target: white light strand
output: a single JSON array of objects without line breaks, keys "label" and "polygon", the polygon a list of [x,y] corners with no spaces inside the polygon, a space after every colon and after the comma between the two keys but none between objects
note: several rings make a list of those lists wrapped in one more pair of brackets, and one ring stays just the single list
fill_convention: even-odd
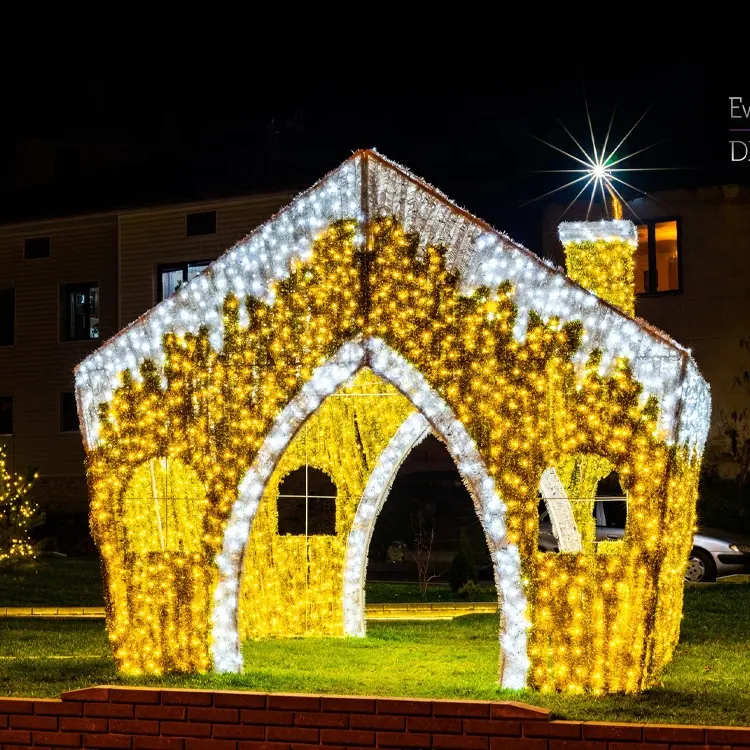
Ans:
[{"label": "white light strand", "polygon": [[214,670],[221,673],[239,673],[243,665],[237,618],[238,596],[242,571],[241,567],[245,548],[249,540],[253,520],[267,483],[281,457],[296,433],[305,421],[318,407],[322,401],[353,376],[364,364],[365,352],[359,340],[355,340],[343,346],[334,357],[316,369],[310,379],[278,416],[241,483],[224,536],[222,552],[217,558],[219,580],[214,593],[214,606],[212,616],[212,642],[211,651]]},{"label": "white light strand", "polygon": [[164,333],[197,333],[202,324],[209,328],[213,349],[220,351],[223,344],[222,308],[227,294],[233,291],[242,301],[249,295],[268,303],[273,300],[275,283],[288,276],[294,262],[309,258],[314,242],[332,221],[347,218],[358,219],[360,214],[360,166],[358,157],[346,162],[305,193],[299,196],[273,218],[236,244],[175,294],[159,304],[85,359],[76,369],[76,388],[81,394],[82,431],[87,448],[95,447],[99,436],[98,405],[109,401],[127,369],[136,379],[140,378],[139,367],[148,358],[162,371],[165,357],[161,346]]},{"label": "white light strand", "polygon": [[[440,192],[412,175],[405,168],[378,155],[368,166],[368,212],[373,217],[394,215],[403,223],[405,232],[419,234],[421,252],[428,245],[447,247],[446,264],[449,270],[458,273],[461,293],[468,295],[481,285],[494,289],[502,282],[510,280],[518,313],[513,335],[520,342],[525,338],[529,313],[534,310],[546,320],[556,316],[563,323],[581,320],[585,328],[582,344],[574,359],[579,380],[583,378],[585,362],[593,350],[598,349],[605,353],[599,374],[608,375],[619,357],[628,357],[635,378],[643,385],[642,404],[651,394],[660,401],[659,426],[662,437],[672,443],[674,435],[674,419],[678,411],[683,357],[686,350],[663,333],[654,329],[643,321],[630,319],[569,279],[564,270],[538,257],[503,233],[492,229],[451,202]],[[572,239],[579,226],[592,225],[587,231],[586,238],[616,237],[637,244],[637,230],[630,220],[605,222],[606,229],[595,222],[571,222],[562,235]],[[709,424],[704,408],[695,418],[682,417],[681,441],[694,451],[702,452]],[[693,386],[693,404],[704,403],[709,399],[707,383],[699,375]]]},{"label": "white light strand", "polygon": [[463,424],[455,415],[448,405],[429,384],[420,372],[378,338],[366,339],[367,362],[372,370],[400,390],[428,420],[433,429],[446,445],[472,498],[491,553],[503,624],[500,640],[502,659],[501,686],[517,689],[525,687],[529,662],[527,652],[527,629],[531,626],[526,617],[526,602],[521,575],[521,563],[518,547],[507,540],[505,522],[506,508],[498,493],[493,479],[489,476],[475,444]]},{"label": "white light strand", "polygon": [[366,627],[364,590],[368,552],[376,520],[390,492],[394,480],[400,467],[413,448],[421,442],[431,431],[430,425],[421,413],[413,412],[404,421],[381,453],[371,474],[356,510],[355,517],[347,541],[343,588],[344,634],[351,636],[364,637]]},{"label": "white light strand", "polygon": [[696,451],[701,452],[707,440],[711,417],[711,393],[694,362],[691,359],[688,363],[682,390],[675,402],[682,404],[678,429],[678,444],[692,446]]},{"label": "white light strand", "polygon": [[582,539],[572,511],[571,502],[555,469],[551,467],[543,472],[540,482],[540,492],[547,508],[551,522],[553,533],[558,542],[560,552],[572,552],[576,553],[582,551]]}]

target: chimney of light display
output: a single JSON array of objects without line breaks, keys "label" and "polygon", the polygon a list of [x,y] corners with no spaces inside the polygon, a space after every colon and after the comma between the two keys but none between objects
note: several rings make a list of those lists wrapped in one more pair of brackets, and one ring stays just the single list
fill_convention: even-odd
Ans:
[{"label": "chimney of light display", "polygon": [[638,238],[636,226],[630,221],[622,219],[622,206],[613,195],[610,210],[613,219],[595,221],[563,222],[558,227],[559,238],[565,250],[567,275],[573,280],[629,315],[634,315],[635,305],[635,279],[634,258]]}]

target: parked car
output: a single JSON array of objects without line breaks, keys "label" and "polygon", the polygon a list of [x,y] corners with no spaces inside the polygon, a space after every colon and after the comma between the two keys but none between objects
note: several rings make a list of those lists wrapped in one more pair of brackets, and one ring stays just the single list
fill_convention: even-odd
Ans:
[{"label": "parked car", "polygon": [[[718,577],[740,574],[750,573],[750,537],[710,528],[702,528],[694,537],[693,546],[686,565],[685,580],[691,582],[713,582]],[[624,536],[627,507],[625,500],[609,499],[596,501],[594,505],[594,516],[596,520],[596,541],[618,540]],[[544,503],[540,503],[539,547],[540,551],[559,551],[547,510]]]}]

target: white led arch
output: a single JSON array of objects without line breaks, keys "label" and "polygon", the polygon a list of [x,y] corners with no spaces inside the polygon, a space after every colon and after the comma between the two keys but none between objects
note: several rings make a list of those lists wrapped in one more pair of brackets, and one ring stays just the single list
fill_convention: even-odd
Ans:
[{"label": "white led arch", "polygon": [[426,438],[431,432],[430,424],[420,412],[413,412],[404,421],[381,453],[361,497],[347,541],[343,588],[344,634],[352,636],[364,636],[366,632],[364,591],[367,556],[376,520],[389,494],[398,470],[413,448]]},{"label": "white led arch", "polygon": [[[389,494],[397,472],[413,448],[421,442],[430,432],[430,425],[420,412],[415,412],[408,416],[380,455],[363,493],[348,537],[344,577],[343,598],[344,632],[350,636],[364,636],[366,631],[364,589],[367,557],[375,523]],[[581,538],[566,491],[554,468],[549,468],[543,473],[540,483],[540,491],[550,517],[553,533],[558,541],[559,550],[563,552],[580,552],[582,548]]]},{"label": "white led arch", "polygon": [[357,338],[343,346],[335,356],[315,370],[312,377],[279,415],[241,484],[225,533],[222,552],[217,558],[219,580],[214,596],[212,623],[212,654],[214,669],[219,672],[241,672],[242,659],[237,622],[238,595],[244,552],[248,542],[253,520],[267,482],[280,458],[299,428],[327,396],[344,384],[362,367],[368,366],[378,375],[401,391],[421,413],[430,426],[445,443],[466,483],[485,532],[492,559],[503,626],[500,636],[501,684],[503,688],[520,689],[525,687],[528,668],[526,602],[521,574],[521,563],[518,548],[507,540],[505,521],[506,509],[471,437],[450,408],[419,372],[381,340]]}]

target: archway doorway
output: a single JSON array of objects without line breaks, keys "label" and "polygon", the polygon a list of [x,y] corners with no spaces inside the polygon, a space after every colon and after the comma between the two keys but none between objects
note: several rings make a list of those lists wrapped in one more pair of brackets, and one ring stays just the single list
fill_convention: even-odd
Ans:
[{"label": "archway doorway", "polygon": [[[504,687],[519,688],[525,686],[528,661],[526,650],[526,604],[520,570],[520,557],[516,546],[508,542],[505,529],[505,508],[470,436],[447,404],[406,360],[377,338],[348,343],[325,364],[315,370],[311,379],[287,406],[268,435],[240,486],[240,493],[225,533],[223,552],[217,559],[219,579],[215,594],[212,653],[215,669],[221,672],[242,671],[242,660],[238,622],[238,599],[240,576],[252,525],[272,475],[285,451],[300,429],[326,398],[366,367],[403,395],[426,423],[447,445],[471,494],[491,551],[501,613],[501,683]],[[369,539],[363,530],[352,528],[348,538],[344,576],[345,589],[354,582],[355,562],[363,559]],[[382,460],[398,433],[380,454],[372,474],[380,473],[379,485],[387,486],[389,473]],[[345,622],[348,618],[349,599],[345,590],[342,601]],[[357,510],[358,515],[369,496],[366,489]]]}]

